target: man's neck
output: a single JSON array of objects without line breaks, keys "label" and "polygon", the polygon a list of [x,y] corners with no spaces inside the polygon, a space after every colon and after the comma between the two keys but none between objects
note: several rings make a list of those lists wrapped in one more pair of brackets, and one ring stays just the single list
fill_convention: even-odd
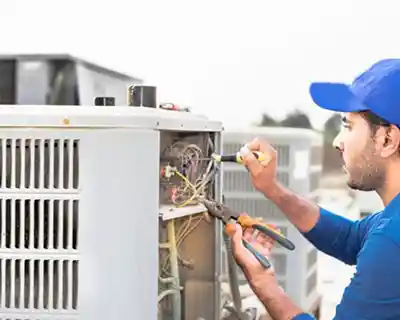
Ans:
[{"label": "man's neck", "polygon": [[385,207],[400,193],[400,163],[396,161],[396,163],[392,163],[388,168],[388,169],[386,173],[386,180],[384,185],[381,189],[377,191]]}]

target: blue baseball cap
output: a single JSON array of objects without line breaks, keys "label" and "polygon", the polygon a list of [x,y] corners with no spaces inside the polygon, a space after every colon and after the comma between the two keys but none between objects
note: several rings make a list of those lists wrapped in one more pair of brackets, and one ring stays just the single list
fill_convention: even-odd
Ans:
[{"label": "blue baseball cap", "polygon": [[340,83],[330,83],[316,82],[311,84],[310,89],[310,93],[313,100],[317,105],[324,109],[339,112],[354,112],[369,111],[385,120],[391,124],[400,126],[400,59],[385,59],[376,63],[356,78],[351,85]]}]

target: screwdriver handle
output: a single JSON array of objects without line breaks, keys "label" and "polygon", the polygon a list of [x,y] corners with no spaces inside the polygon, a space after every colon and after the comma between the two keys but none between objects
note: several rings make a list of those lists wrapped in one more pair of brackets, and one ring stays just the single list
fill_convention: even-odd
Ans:
[{"label": "screwdriver handle", "polygon": [[[235,162],[241,164],[243,164],[243,158],[240,154],[239,152],[235,154],[225,155],[220,155],[214,154],[213,157],[215,161],[219,163],[222,162]],[[267,159],[263,153],[254,151],[253,154],[259,161],[263,161]]]},{"label": "screwdriver handle", "polygon": [[[264,154],[260,152],[254,151],[252,152],[254,156],[257,160],[261,162],[262,161],[266,160],[266,158]],[[243,158],[240,154],[239,151],[236,155],[236,162],[240,164],[243,164]]]},{"label": "screwdriver handle", "polygon": [[268,259],[260,253],[251,245],[246,241],[242,239],[244,247],[250,251],[264,268],[267,269],[268,269],[272,266],[271,265]]}]

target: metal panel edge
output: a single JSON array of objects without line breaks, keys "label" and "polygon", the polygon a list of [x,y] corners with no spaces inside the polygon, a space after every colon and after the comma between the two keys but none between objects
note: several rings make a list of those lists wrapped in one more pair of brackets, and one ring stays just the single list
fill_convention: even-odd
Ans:
[{"label": "metal panel edge", "polygon": [[65,106],[6,106],[0,105],[0,127],[16,127],[64,128],[142,128],[150,128],[160,130],[211,132],[217,132],[222,130],[222,122],[211,120],[199,114],[195,114],[144,108],[118,107],[107,108],[103,107]]}]

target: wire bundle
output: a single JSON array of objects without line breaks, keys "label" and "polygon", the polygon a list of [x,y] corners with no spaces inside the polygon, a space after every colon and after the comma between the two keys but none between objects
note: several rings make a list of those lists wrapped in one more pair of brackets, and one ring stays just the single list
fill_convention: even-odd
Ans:
[{"label": "wire bundle", "polygon": [[179,166],[176,168],[175,175],[181,179],[181,183],[177,183],[176,189],[174,191],[174,195],[171,199],[173,203],[179,207],[184,207],[184,206],[196,203],[196,199],[207,194],[209,184],[212,180],[217,172],[217,168],[212,160],[205,161],[206,159],[201,149],[196,144],[189,144],[181,146],[179,141],[170,148],[182,147],[179,151]]},{"label": "wire bundle", "polygon": [[[191,204],[196,204],[199,197],[207,196],[210,191],[210,182],[212,182],[218,169],[213,159],[206,158],[201,148],[195,144],[179,141],[169,146],[163,153],[167,161],[167,165],[163,169],[168,168],[168,173],[163,179],[171,193],[168,200],[178,207],[184,207]],[[186,238],[208,217],[204,214],[194,216],[190,215],[178,223],[178,229],[176,232],[169,229],[169,233],[174,232],[173,238],[168,239],[169,247],[176,251],[172,256],[171,251],[163,253],[160,257],[159,292],[159,312],[170,304],[173,300],[164,299],[165,296],[172,294],[180,294],[181,289],[171,284],[175,283],[173,279],[180,279],[175,266],[179,264],[184,267],[192,269],[196,262],[188,258],[183,258],[179,251],[180,247]],[[213,146],[210,138],[204,152],[213,152]],[[168,221],[168,228],[175,225],[175,219]],[[172,310],[181,308],[172,303]]]}]

